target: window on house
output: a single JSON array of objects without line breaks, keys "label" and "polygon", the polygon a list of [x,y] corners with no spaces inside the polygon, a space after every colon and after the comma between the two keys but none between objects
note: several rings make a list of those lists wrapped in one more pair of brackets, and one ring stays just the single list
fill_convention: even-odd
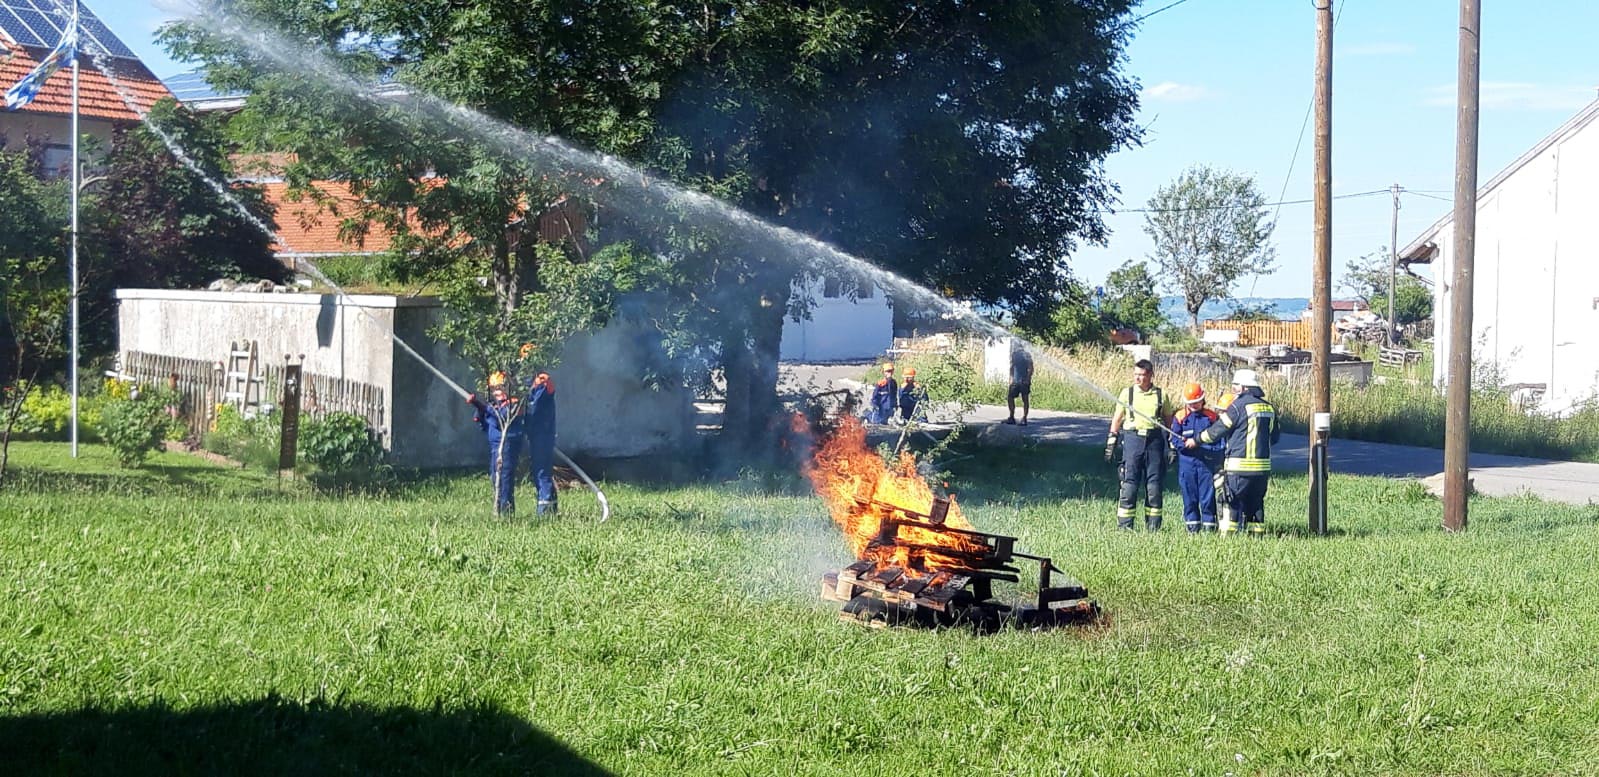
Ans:
[{"label": "window on house", "polygon": [[836,277],[824,277],[823,298],[837,298],[841,296],[842,286],[841,282]]},{"label": "window on house", "polygon": [[44,147],[41,159],[41,177],[53,179],[65,178],[71,176],[71,146],[62,144],[49,144]]}]

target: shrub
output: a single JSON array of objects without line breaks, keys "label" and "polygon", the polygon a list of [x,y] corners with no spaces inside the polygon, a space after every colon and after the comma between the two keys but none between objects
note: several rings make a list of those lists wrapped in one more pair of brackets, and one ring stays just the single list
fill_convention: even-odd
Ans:
[{"label": "shrub", "polygon": [[299,438],[299,451],[301,459],[314,468],[316,478],[326,483],[344,483],[363,480],[372,477],[379,469],[383,453],[381,445],[362,417],[348,413],[332,413],[322,418],[313,420],[303,426]]},{"label": "shrub", "polygon": [[152,391],[147,394],[122,399],[112,398],[107,400],[101,413],[100,429],[102,437],[113,450],[119,463],[124,467],[137,468],[147,455],[159,445],[169,421],[164,412],[164,398],[161,393]]},{"label": "shrub", "polygon": [[[68,391],[57,385],[36,386],[23,400],[18,418],[13,429],[13,435],[18,439],[48,441],[60,441],[68,438],[71,408],[71,398]],[[26,390],[26,386],[19,386],[14,390]]]}]

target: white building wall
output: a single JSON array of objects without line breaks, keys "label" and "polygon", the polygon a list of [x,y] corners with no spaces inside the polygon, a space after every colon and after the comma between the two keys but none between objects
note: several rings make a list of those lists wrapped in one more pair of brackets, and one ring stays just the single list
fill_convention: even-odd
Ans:
[{"label": "white building wall", "polygon": [[[353,295],[344,301],[332,295],[119,289],[119,352],[136,351],[212,361],[224,360],[230,341],[256,340],[262,360],[277,362],[286,354],[304,357],[305,371],[370,384],[383,389],[390,428],[383,431],[393,464],[430,468],[487,465],[484,439],[461,396],[394,345],[394,331],[433,365],[469,390],[480,390],[485,379],[427,333],[442,312],[437,298],[403,298],[385,295]],[[693,397],[683,389],[653,390],[643,385],[635,366],[649,360],[648,346],[623,321],[598,331],[577,336],[566,342],[561,363],[549,371],[558,389],[558,446],[569,455],[619,459],[685,450],[695,440]]]},{"label": "white building wall", "polygon": [[[1599,120],[1546,147],[1479,194],[1474,268],[1473,359],[1496,364],[1505,383],[1547,385],[1542,409],[1559,412],[1599,392],[1599,214]],[[1428,238],[1438,246],[1434,290],[1436,343],[1435,380],[1440,386],[1447,382],[1450,307],[1454,267],[1453,222],[1445,219]]]},{"label": "white building wall", "polygon": [[832,362],[870,360],[880,356],[893,345],[893,308],[881,289],[873,289],[871,297],[854,299],[844,295],[829,297],[823,293],[829,289],[821,279],[810,279],[795,294],[806,293],[815,303],[809,318],[798,321],[785,319],[780,348],[780,360],[791,362]]},{"label": "white building wall", "polygon": [[1548,296],[1554,338],[1551,346],[1553,383],[1572,401],[1580,401],[1599,387],[1599,121],[1559,144],[1560,172],[1557,183],[1558,201],[1555,256],[1556,260]]}]

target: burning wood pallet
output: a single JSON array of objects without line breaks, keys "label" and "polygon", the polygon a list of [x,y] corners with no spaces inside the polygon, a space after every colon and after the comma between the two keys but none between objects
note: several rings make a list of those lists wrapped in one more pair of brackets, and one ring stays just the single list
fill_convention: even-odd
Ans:
[{"label": "burning wood pallet", "polygon": [[[1008,618],[1029,629],[1092,622],[1101,612],[1081,585],[1053,585],[1053,574],[1060,571],[1049,558],[1015,550],[1016,538],[949,526],[951,502],[948,497],[934,497],[926,513],[876,498],[877,479],[862,480],[853,500],[860,515],[877,516],[877,528],[858,561],[822,577],[822,598],[844,603],[841,617],[874,625],[968,626],[983,634],[997,630]],[[993,598],[994,581],[1020,582],[1019,560],[1035,561],[1039,567],[1036,601],[1016,609]]]}]

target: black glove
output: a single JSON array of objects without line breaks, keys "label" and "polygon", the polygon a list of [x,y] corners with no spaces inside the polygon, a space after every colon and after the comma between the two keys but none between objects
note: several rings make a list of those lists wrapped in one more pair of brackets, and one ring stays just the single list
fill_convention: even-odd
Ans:
[{"label": "black glove", "polygon": [[1118,438],[1116,435],[1108,435],[1104,451],[1104,460],[1108,463],[1114,461],[1115,454]]},{"label": "black glove", "polygon": [[1178,455],[1178,451],[1174,448],[1167,447],[1166,462],[1168,466],[1175,465]]}]

